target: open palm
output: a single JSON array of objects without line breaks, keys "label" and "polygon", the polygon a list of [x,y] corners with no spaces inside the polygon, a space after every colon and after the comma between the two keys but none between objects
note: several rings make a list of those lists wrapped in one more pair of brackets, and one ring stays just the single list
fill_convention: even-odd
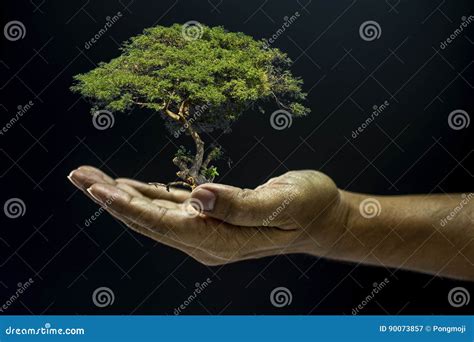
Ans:
[{"label": "open palm", "polygon": [[243,189],[221,184],[205,184],[198,187],[191,193],[180,189],[173,189],[169,192],[164,188],[125,178],[113,179],[98,169],[90,166],[82,166],[68,175],[71,182],[97,203],[103,206],[109,213],[132,229],[155,240],[184,252],[206,265],[217,265],[240,260],[284,253],[312,253],[317,250],[324,251],[334,240],[343,225],[341,221],[343,208],[340,207],[339,193],[335,185],[327,176],[315,171],[292,171],[272,179],[255,189]]}]

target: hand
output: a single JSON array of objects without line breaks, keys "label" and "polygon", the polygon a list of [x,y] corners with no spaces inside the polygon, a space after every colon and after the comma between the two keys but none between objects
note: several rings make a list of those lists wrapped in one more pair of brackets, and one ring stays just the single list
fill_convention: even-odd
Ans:
[{"label": "hand", "polygon": [[332,180],[323,174],[315,171],[291,171],[272,179],[255,189],[243,189],[221,184],[204,184],[196,188],[192,193],[178,189],[172,189],[168,192],[163,188],[129,179],[113,179],[97,169],[89,166],[82,166],[68,176],[72,183],[93,200],[104,207],[109,213],[132,229],[157,241],[185,252],[200,262],[207,265],[218,265],[241,260],[261,257],[283,253],[307,253],[317,255],[324,255],[343,233],[348,210],[342,203],[339,192]]},{"label": "hand", "polygon": [[[242,260],[286,253],[304,253],[352,262],[407,269],[456,278],[474,280],[474,247],[474,206],[470,200],[472,193],[463,197],[459,194],[429,195],[381,196],[353,193],[337,189],[329,177],[315,171],[292,171],[272,179],[253,190],[218,184],[202,184],[191,192],[175,189],[168,193],[164,187],[158,187],[129,179],[112,179],[99,170],[89,166],[83,166],[69,174],[69,179],[88,196],[132,229],[155,240],[180,250],[207,265],[218,265]],[[377,205],[375,215],[363,215],[367,200]],[[463,203],[462,213],[453,217],[453,211]],[[449,223],[449,229],[444,229],[440,221]]]}]

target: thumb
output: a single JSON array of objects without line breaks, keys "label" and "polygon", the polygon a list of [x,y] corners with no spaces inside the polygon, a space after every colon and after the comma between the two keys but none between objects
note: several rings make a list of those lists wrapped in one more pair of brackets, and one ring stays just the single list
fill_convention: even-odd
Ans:
[{"label": "thumb", "polygon": [[234,225],[253,226],[275,226],[289,218],[288,213],[289,202],[294,198],[289,188],[284,186],[274,187],[261,187],[255,190],[249,189],[243,189],[231,186],[220,184],[209,183],[198,186],[191,194],[191,197],[199,201],[206,215],[229,223]]}]

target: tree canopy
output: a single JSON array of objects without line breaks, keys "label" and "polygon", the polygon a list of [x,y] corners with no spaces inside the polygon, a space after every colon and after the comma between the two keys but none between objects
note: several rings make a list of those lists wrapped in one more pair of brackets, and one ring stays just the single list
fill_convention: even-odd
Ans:
[{"label": "tree canopy", "polygon": [[167,184],[181,183],[191,187],[207,182],[212,182],[218,171],[211,163],[220,157],[222,151],[219,146],[213,146],[205,159],[204,143],[199,133],[216,129],[225,129],[248,108],[257,106],[261,111],[265,111],[264,102],[271,101],[295,117],[310,112],[301,102],[305,99],[306,94],[302,92],[302,80],[292,75],[289,69],[291,61],[285,53],[245,34],[229,32],[221,27],[209,27],[197,23],[189,33],[186,24],[167,27],[158,26],[144,30],[143,34],[134,37],[125,42],[121,48],[122,54],[107,63],[100,63],[98,67],[86,73],[75,76],[75,84],[70,88],[93,103],[93,111],[100,109],[121,112],[129,110],[136,106],[161,113],[167,122],[167,128],[172,132],[184,131],[192,137],[196,146],[194,155],[183,147],[175,155],[173,162],[179,169],[176,175],[184,181]]},{"label": "tree canopy", "polygon": [[157,26],[144,30],[143,34],[133,37],[123,44],[121,55],[107,63],[100,63],[98,67],[86,73],[77,75],[72,90],[78,92],[94,104],[94,109],[104,109],[121,112],[126,111],[136,106],[162,112],[166,115],[177,114],[184,105],[188,115],[205,105],[205,113],[196,118],[195,127],[200,130],[222,127],[236,119],[242,111],[251,105],[258,105],[260,110],[264,111],[263,102],[268,100],[275,101],[279,108],[286,110],[295,116],[304,115],[310,110],[300,103],[306,97],[301,88],[302,80],[293,76],[289,69],[291,62],[286,54],[275,48],[269,48],[266,44],[240,32],[229,32],[221,27],[209,27],[200,24],[200,37],[189,39],[183,32],[183,25],[176,24],[170,27]]}]

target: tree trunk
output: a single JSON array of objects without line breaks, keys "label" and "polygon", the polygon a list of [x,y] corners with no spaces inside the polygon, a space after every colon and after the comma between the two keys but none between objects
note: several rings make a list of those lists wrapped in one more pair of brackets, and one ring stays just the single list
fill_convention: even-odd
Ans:
[{"label": "tree trunk", "polygon": [[198,176],[201,168],[204,156],[204,143],[197,132],[193,129],[189,123],[188,126],[188,131],[193,139],[195,143],[196,147],[196,151],[193,164],[192,165],[190,169],[190,172],[191,176],[196,177]]},{"label": "tree trunk", "polygon": [[[164,113],[172,119],[181,123],[186,129],[194,141],[196,146],[196,150],[194,160],[189,160],[189,158],[177,157],[173,158],[173,162],[180,170],[177,174],[183,181],[193,187],[206,181],[201,174],[201,169],[203,165],[204,155],[204,143],[198,133],[187,119],[189,112],[189,105],[186,100],[180,104],[178,113],[174,113],[169,109],[170,101],[164,103]],[[191,167],[187,164],[191,164]]]}]

